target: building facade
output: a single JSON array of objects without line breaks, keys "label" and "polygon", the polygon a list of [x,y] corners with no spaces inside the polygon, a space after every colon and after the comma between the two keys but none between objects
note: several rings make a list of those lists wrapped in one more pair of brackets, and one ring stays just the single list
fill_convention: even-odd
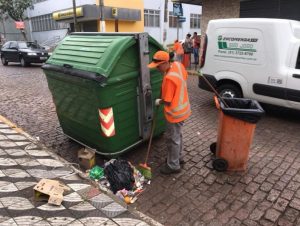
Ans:
[{"label": "building facade", "polygon": [[[104,7],[102,8],[105,21],[105,32],[112,32],[116,31],[123,32],[147,32],[160,43],[173,43],[177,36],[177,17],[173,16],[173,2],[168,2],[168,22],[165,37],[163,36],[164,20],[164,8],[165,0],[132,0],[128,1],[118,0],[104,0]],[[56,4],[57,0],[35,0],[34,9],[28,9],[28,14],[30,30],[30,40],[36,40],[40,43],[45,43],[62,39],[69,32],[74,30],[72,2],[71,0],[60,1],[60,3]],[[81,10],[77,17],[80,31],[89,32],[102,31],[100,21],[101,9],[99,0],[76,0],[77,10]],[[184,39],[187,33],[197,32],[200,33],[201,10],[201,6],[183,4],[183,15],[186,21],[179,24],[178,35],[178,39]],[[116,10],[118,15],[113,15]]]}]

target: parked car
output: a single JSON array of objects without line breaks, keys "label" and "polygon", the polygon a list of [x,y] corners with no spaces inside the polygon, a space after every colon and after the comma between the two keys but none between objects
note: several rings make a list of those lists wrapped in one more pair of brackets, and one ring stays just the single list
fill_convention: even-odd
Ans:
[{"label": "parked car", "polygon": [[[273,19],[245,19],[230,19],[212,20],[209,22],[205,39],[201,61],[201,66],[203,74],[219,92],[221,96],[228,97],[242,97],[254,99],[264,103],[286,107],[300,110],[300,21]],[[199,77],[199,87],[203,89],[211,91],[202,77]]]},{"label": "parked car", "polygon": [[8,65],[9,62],[20,62],[23,67],[27,66],[31,63],[43,63],[49,58],[49,54],[48,53],[45,49],[34,42],[14,41],[9,41],[4,44],[1,49],[1,61],[4,66]]}]

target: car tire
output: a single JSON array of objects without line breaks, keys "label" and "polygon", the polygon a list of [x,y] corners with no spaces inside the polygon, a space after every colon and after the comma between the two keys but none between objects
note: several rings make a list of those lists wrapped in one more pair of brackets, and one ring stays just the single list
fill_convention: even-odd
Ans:
[{"label": "car tire", "polygon": [[241,89],[236,85],[232,84],[221,84],[217,89],[218,92],[221,97],[228,98],[241,98],[243,97]]},{"label": "car tire", "polygon": [[20,59],[21,66],[23,67],[27,67],[28,65],[28,64],[22,56]]},{"label": "car tire", "polygon": [[2,64],[5,66],[9,65],[8,64],[8,62],[4,56],[2,56],[1,59]]}]

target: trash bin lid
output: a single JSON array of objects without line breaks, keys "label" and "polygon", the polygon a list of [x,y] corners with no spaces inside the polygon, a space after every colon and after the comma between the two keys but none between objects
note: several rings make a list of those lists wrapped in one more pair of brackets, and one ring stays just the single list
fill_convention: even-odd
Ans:
[{"label": "trash bin lid", "polygon": [[126,36],[122,35],[102,35],[99,33],[84,33],[80,34],[76,33],[68,36],[58,45],[52,55],[47,62],[47,64],[59,66],[63,66],[71,68],[89,72],[93,72],[99,74],[103,77],[107,78],[113,70],[118,60],[126,50],[132,46],[136,43],[134,36],[130,35]]},{"label": "trash bin lid", "polygon": [[249,123],[257,123],[265,113],[263,109],[260,105],[256,100],[241,98],[223,98],[223,100],[227,103],[228,107],[225,106],[222,101],[218,98],[222,112],[227,115],[238,119]]}]

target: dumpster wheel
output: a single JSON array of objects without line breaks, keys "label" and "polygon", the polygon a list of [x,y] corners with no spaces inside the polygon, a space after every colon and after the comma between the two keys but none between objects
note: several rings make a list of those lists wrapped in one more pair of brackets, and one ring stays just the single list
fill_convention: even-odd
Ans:
[{"label": "dumpster wheel", "polygon": [[214,169],[219,172],[223,172],[227,170],[228,166],[228,162],[225,159],[221,158],[218,158],[214,159],[212,164],[213,168]]},{"label": "dumpster wheel", "polygon": [[217,144],[218,143],[214,142],[210,145],[210,150],[215,156],[216,154],[216,150]]}]

